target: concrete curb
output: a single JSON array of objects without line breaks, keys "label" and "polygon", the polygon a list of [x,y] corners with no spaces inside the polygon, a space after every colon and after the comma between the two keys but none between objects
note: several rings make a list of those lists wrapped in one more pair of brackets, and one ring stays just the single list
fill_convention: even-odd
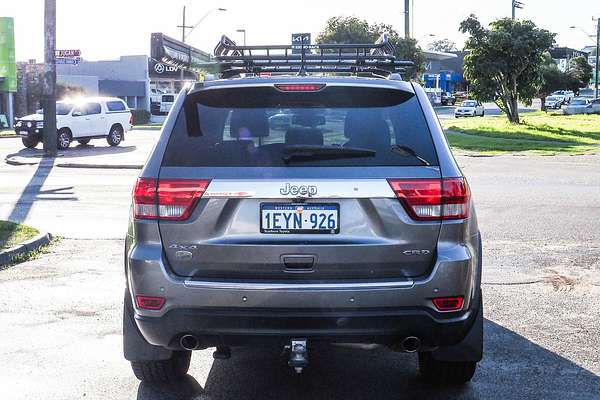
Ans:
[{"label": "concrete curb", "polygon": [[17,138],[20,136],[15,134],[14,135],[12,134],[10,135],[0,135],[0,139],[7,138]]},{"label": "concrete curb", "polygon": [[17,257],[32,251],[36,251],[41,247],[49,244],[52,238],[51,234],[47,233],[42,233],[37,236],[12,248],[0,252],[0,266],[8,265]]},{"label": "concrete curb", "polygon": [[95,169],[142,169],[144,165],[138,164],[97,164],[75,163],[59,163],[55,166],[65,168],[78,168],[82,169],[86,168]]},{"label": "concrete curb", "polygon": [[[121,169],[130,170],[143,168],[143,164],[109,164],[81,163],[63,162],[59,162],[53,166],[65,168],[96,169]],[[23,157],[5,157],[5,164],[16,166],[29,166],[41,164],[44,160],[44,158],[34,159],[30,159]]]}]

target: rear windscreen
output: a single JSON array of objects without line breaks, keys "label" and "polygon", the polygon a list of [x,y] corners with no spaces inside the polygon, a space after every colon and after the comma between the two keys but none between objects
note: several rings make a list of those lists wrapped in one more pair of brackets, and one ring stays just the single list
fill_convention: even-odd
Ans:
[{"label": "rear windscreen", "polygon": [[208,89],[189,96],[178,117],[163,159],[163,166],[222,167],[276,167],[295,166],[310,167],[333,166],[403,166],[438,165],[436,154],[423,112],[414,94],[393,89],[350,87],[330,87],[314,92],[282,92],[272,87]]}]

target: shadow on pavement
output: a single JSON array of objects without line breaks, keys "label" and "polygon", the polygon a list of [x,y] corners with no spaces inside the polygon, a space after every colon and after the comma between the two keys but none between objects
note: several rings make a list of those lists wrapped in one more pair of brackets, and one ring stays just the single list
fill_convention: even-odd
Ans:
[{"label": "shadow on pavement", "polygon": [[64,187],[45,190],[40,190],[49,175],[54,165],[54,159],[47,158],[42,160],[17,200],[14,204],[13,208],[8,216],[8,220],[14,222],[23,223],[27,218],[34,203],[39,200],[50,201],[74,201],[78,199],[74,195],[73,186]]},{"label": "shadow on pavement", "polygon": [[471,383],[462,387],[429,386],[420,381],[417,375],[416,356],[394,353],[384,348],[370,351],[315,345],[310,348],[310,365],[302,375],[296,375],[286,364],[286,360],[269,351],[242,349],[233,349],[232,359],[225,361],[214,361],[206,382],[204,389],[190,376],[182,384],[166,386],[152,386],[141,384],[138,393],[138,400],[171,399],[368,399],[559,399],[598,399],[600,395],[600,377],[562,357],[487,319],[485,329],[486,341],[485,357]]}]

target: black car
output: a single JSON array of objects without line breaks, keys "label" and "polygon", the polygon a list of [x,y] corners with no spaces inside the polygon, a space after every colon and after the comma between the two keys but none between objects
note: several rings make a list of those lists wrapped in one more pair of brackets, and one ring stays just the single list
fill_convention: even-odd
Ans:
[{"label": "black car", "polygon": [[456,98],[452,93],[448,92],[442,92],[441,97],[441,104],[444,105],[455,105],[456,101]]}]

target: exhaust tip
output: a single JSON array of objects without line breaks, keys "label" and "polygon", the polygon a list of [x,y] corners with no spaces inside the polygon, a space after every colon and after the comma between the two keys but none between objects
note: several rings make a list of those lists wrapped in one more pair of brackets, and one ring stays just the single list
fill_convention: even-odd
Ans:
[{"label": "exhaust tip", "polygon": [[416,352],[420,349],[421,345],[421,342],[419,338],[414,336],[408,336],[410,337],[406,337],[401,343],[401,346],[402,350],[408,353],[412,353]]},{"label": "exhaust tip", "polygon": [[199,348],[200,344],[199,340],[195,336],[189,334],[183,335],[180,340],[180,343],[181,347],[187,350],[195,350]]}]

